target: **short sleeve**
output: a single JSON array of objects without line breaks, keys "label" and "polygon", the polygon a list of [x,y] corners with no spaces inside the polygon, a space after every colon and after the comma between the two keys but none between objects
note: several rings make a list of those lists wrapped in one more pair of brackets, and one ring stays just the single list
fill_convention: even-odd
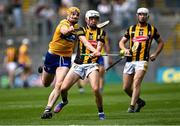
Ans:
[{"label": "short sleeve", "polygon": [[125,33],[124,36],[125,37],[128,39],[130,39],[130,35],[129,32],[130,28],[128,28]]},{"label": "short sleeve", "polygon": [[100,34],[97,38],[97,41],[102,41],[100,42],[105,43],[106,33],[103,29],[101,36]]},{"label": "short sleeve", "polygon": [[154,28],[154,33],[153,38],[157,41],[160,37],[160,35],[155,27]]},{"label": "short sleeve", "polygon": [[85,32],[83,28],[82,27],[78,27],[80,28],[76,30],[77,37],[78,36],[85,36]]}]

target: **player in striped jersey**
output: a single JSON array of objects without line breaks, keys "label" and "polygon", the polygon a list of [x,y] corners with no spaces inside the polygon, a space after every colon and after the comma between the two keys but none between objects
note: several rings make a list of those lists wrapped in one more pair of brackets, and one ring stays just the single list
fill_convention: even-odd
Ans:
[{"label": "player in striped jersey", "polygon": [[9,82],[9,86],[11,89],[14,85],[13,84],[14,82],[15,70],[17,67],[17,50],[15,46],[14,45],[14,41],[12,39],[8,39],[6,43],[8,47],[7,46],[6,53],[4,59],[4,65],[7,71],[8,75]]},{"label": "player in striped jersey", "polygon": [[[126,55],[133,55],[129,57],[127,57],[127,61],[124,68],[123,77],[123,88],[126,93],[131,97],[131,100],[130,105],[127,112],[140,112],[140,109],[145,106],[145,101],[140,98],[140,89],[141,83],[147,70],[148,64],[148,60],[154,61],[162,50],[163,48],[164,43],[160,36],[160,35],[155,27],[147,23],[149,16],[149,10],[146,8],[139,8],[137,11],[137,16],[138,22],[136,25],[130,26],[122,39],[120,40],[119,44],[120,48],[124,50]],[[150,54],[150,50],[151,44],[153,39],[155,39],[158,45],[154,53]],[[129,48],[126,47],[125,44],[129,39]]]},{"label": "player in striped jersey", "polygon": [[[90,51],[81,41],[78,44],[78,48],[76,57],[73,65],[65,78],[61,87],[61,92],[62,102],[61,102],[55,107],[54,112],[57,113],[61,111],[64,106],[68,103],[68,101],[67,97],[68,91],[80,78],[83,79],[86,77],[87,77],[90,83],[94,93],[95,97],[96,104],[97,104],[99,120],[100,118],[101,120],[105,119],[105,116],[103,110],[103,103],[102,96],[99,90],[99,76],[98,57],[87,55],[92,53],[91,49]],[[89,42],[93,46],[100,52],[105,42],[105,39],[106,35],[104,30],[100,28],[97,28],[97,24],[99,20],[100,15],[99,12],[98,12],[94,10],[90,10],[88,11],[87,11],[85,16],[86,20],[87,26],[82,28],[84,32],[84,34]],[[88,54],[86,55],[80,55],[82,54]]]}]

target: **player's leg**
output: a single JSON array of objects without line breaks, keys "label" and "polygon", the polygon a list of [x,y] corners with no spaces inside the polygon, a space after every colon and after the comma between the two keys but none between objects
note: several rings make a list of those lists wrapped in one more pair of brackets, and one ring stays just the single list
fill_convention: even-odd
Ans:
[{"label": "player's leg", "polygon": [[104,78],[105,70],[103,65],[100,65],[99,68],[99,76],[100,74],[99,79],[99,88],[102,93],[104,86]]},{"label": "player's leg", "polygon": [[52,54],[48,52],[47,52],[45,57],[43,70],[42,73],[41,77],[42,83],[45,87],[46,87],[50,86],[54,79],[55,73],[57,66],[54,64],[59,61],[59,57],[56,55]]},{"label": "player's leg", "polygon": [[[53,106],[58,98],[60,93],[60,88],[63,81],[65,77],[69,70],[71,63],[71,58],[69,57],[63,57],[55,55],[52,55],[50,56],[55,58],[51,58],[53,60],[52,64],[52,65],[46,65],[44,69],[50,73],[56,73],[56,79],[55,86],[49,97],[48,102],[48,103],[43,114],[41,118],[43,119],[47,119],[49,114],[50,119],[52,116],[51,110]],[[53,64],[57,64],[55,65],[53,65]],[[48,59],[50,60],[50,58]],[[46,59],[45,62],[46,63]]]},{"label": "player's leg", "polygon": [[55,103],[58,98],[60,94],[60,88],[63,81],[65,77],[69,70],[69,68],[67,67],[58,67],[56,71],[56,81],[55,86],[49,97],[47,107],[51,109]]},{"label": "player's leg", "polygon": [[[123,76],[123,89],[129,97],[132,97],[133,89],[132,91],[132,86],[134,74],[128,74],[124,73]],[[127,112],[131,113],[134,112],[134,108],[136,108],[134,106],[130,104],[129,108],[128,108]]]},{"label": "player's leg", "polygon": [[10,62],[12,63],[7,63],[6,67],[8,75],[9,82],[9,86],[10,88],[14,87],[14,81],[15,75],[15,71],[17,67],[17,64],[14,62]]},{"label": "player's leg", "polygon": [[55,106],[54,111],[56,113],[60,112],[64,106],[68,103],[67,94],[68,96],[68,91],[73,85],[74,84],[78,81],[76,80],[79,80],[80,76],[74,72],[74,68],[71,67],[71,68],[65,78],[61,86],[61,89],[60,89],[62,101],[58,104]]},{"label": "player's leg", "polygon": [[[48,101],[48,102],[47,106],[46,106],[44,111],[41,117],[41,119],[51,119],[52,118],[52,114],[51,110],[53,106],[53,104],[54,104],[56,100],[55,96],[58,97],[56,95],[57,93],[55,89],[55,87],[49,96]],[[53,82],[54,77],[54,75],[53,78],[50,79],[53,79],[46,84],[51,84],[52,80]],[[49,79],[47,77],[44,79]],[[57,76],[56,79],[57,81]],[[55,86],[56,88],[56,83]],[[49,75],[51,75],[50,73]]]},{"label": "player's leg", "polygon": [[104,63],[105,65],[104,57],[102,56],[100,56],[98,60],[99,68],[99,76],[100,74],[99,79],[99,88],[102,93],[104,86],[104,76],[105,72]]},{"label": "player's leg", "polygon": [[99,72],[96,70],[95,70],[91,72],[88,77],[89,80],[92,88],[95,95],[95,98],[98,110],[99,119],[103,120],[104,118],[105,120],[105,117],[103,109],[103,101],[102,96],[99,90],[99,83],[98,85],[99,81]]},{"label": "player's leg", "polygon": [[134,78],[133,85],[133,92],[131,101],[131,105],[135,107],[136,103],[141,101],[139,97],[140,96],[141,84],[142,81],[146,72],[143,70],[140,70],[136,71]]},{"label": "player's leg", "polygon": [[[134,78],[135,68],[133,62],[127,62],[125,65],[123,73],[123,89],[129,97],[132,97],[133,91],[133,86],[132,88]],[[130,105],[127,111],[127,112],[131,113],[134,112],[135,106],[135,105],[130,103]]]},{"label": "player's leg", "polygon": [[55,74],[46,72],[44,69],[41,76],[42,84],[45,86],[43,87],[47,87],[50,86],[54,79]]},{"label": "player's leg", "polygon": [[132,86],[134,74],[128,74],[124,73],[123,76],[123,89],[130,98],[132,95],[133,89],[132,91]]}]

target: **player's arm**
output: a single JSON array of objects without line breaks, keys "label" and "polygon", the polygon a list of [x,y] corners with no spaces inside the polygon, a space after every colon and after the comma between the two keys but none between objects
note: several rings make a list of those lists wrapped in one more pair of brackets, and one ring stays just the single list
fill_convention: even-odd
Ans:
[{"label": "player's arm", "polygon": [[150,56],[150,60],[153,61],[154,61],[162,50],[164,45],[164,43],[160,36],[160,35],[155,27],[154,28],[154,33],[153,37],[156,41],[158,45],[156,49]]},{"label": "player's arm", "polygon": [[92,51],[94,56],[100,56],[100,52],[93,47],[88,41],[85,36],[85,32],[84,32],[83,28],[79,28],[76,32],[77,36],[78,36],[79,40],[81,40],[86,47],[91,51]]},{"label": "player's arm", "polygon": [[125,45],[128,40],[127,38],[123,36],[121,40],[119,42],[119,46],[121,50],[124,50],[126,55],[130,55],[130,49],[126,48],[126,46]]},{"label": "player's arm", "polygon": [[103,30],[102,29],[102,34],[101,35],[97,37],[97,47],[96,47],[99,52],[101,52],[102,49],[105,43],[106,32]]},{"label": "player's arm", "polygon": [[104,45],[104,43],[100,41],[98,41],[97,44],[97,49],[100,53]]},{"label": "player's arm", "polygon": [[164,43],[162,39],[160,37],[157,41],[158,45],[155,51],[155,52],[150,55],[150,60],[153,61],[154,61],[162,50],[164,46]]},{"label": "player's arm", "polygon": [[60,32],[64,35],[65,35],[74,31],[74,27],[72,26],[68,27],[67,25],[61,25],[60,28]]},{"label": "player's arm", "polygon": [[119,46],[121,50],[124,50],[126,55],[130,55],[130,49],[126,48],[126,46],[125,45],[128,40],[129,40],[130,36],[129,32],[130,28],[128,28],[125,34],[119,42]]},{"label": "player's arm", "polygon": [[85,36],[79,36],[79,38],[88,49],[93,52],[93,56],[100,56],[100,51],[99,51],[92,46],[87,40]]}]

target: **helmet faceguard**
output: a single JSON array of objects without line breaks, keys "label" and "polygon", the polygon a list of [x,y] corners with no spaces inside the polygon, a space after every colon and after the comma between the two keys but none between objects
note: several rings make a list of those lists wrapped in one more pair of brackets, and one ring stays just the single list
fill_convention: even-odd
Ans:
[{"label": "helmet faceguard", "polygon": [[95,17],[99,18],[100,16],[99,12],[94,10],[90,10],[86,12],[85,17],[85,18],[89,20],[90,17]]},{"label": "helmet faceguard", "polygon": [[[143,8],[138,8],[137,10],[137,14],[136,14],[138,18],[139,23],[146,23],[148,21],[149,15],[149,10],[147,8],[141,7]],[[143,14],[144,17],[140,19],[139,15],[140,16],[141,15],[142,16]]]},{"label": "helmet faceguard", "polygon": [[[91,28],[95,29],[96,27],[97,29],[97,22],[99,21],[100,15],[98,11],[92,10],[90,10],[86,12],[85,16],[87,25]],[[97,20],[92,22],[91,18],[92,19],[94,18],[94,20]]]}]

